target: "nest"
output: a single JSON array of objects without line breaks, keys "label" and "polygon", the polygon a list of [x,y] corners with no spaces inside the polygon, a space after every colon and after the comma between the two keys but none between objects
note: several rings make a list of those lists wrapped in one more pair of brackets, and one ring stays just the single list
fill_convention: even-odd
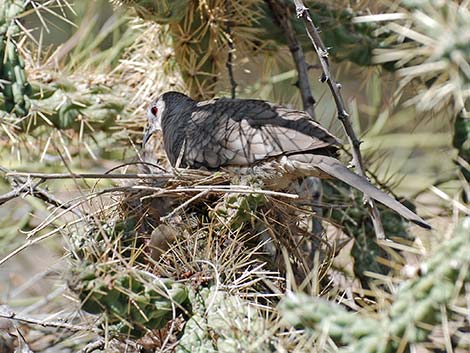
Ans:
[{"label": "nest", "polygon": [[302,204],[304,200],[292,193],[263,189],[263,179],[249,174],[243,177],[230,171],[211,173],[203,171],[180,170],[170,174],[154,167],[152,172],[135,184],[120,187],[114,193],[117,198],[114,206],[89,220],[86,233],[74,234],[70,248],[74,264],[69,277],[69,287],[78,294],[84,309],[91,313],[105,313],[107,324],[116,333],[139,337],[162,328],[181,317],[192,317],[194,301],[191,297],[200,295],[202,289],[242,301],[247,306],[252,306],[270,316],[278,302],[278,296],[286,290],[285,278],[290,278],[290,286],[299,284],[304,288],[312,288],[312,270],[316,279],[323,277],[334,253],[334,246],[310,231],[312,209]]}]

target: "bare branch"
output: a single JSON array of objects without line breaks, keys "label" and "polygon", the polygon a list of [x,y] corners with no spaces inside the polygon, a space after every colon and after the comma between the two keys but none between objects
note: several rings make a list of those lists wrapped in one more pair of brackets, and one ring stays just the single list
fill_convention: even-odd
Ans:
[{"label": "bare branch", "polygon": [[115,174],[93,173],[40,173],[18,172],[9,172],[6,176],[20,176],[32,178],[38,178],[46,180],[49,179],[117,179],[115,180],[124,179],[160,179],[164,180],[173,178],[175,175],[167,173],[157,174]]},{"label": "bare branch", "polygon": [[5,319],[11,320],[19,322],[30,325],[38,325],[44,327],[49,327],[60,328],[73,331],[81,331],[99,333],[103,331],[97,328],[70,324],[65,322],[57,321],[50,321],[40,320],[29,317],[23,316],[24,315],[19,315],[9,310],[8,313],[4,310],[0,312],[0,318]]},{"label": "bare branch", "polygon": [[11,175],[10,173],[11,171],[4,167],[0,167],[0,171],[4,172],[6,176],[12,179],[10,182],[12,189],[11,191],[5,194],[0,196],[0,206],[7,202],[17,197],[29,194],[38,198],[45,202],[60,208],[64,209],[68,209],[75,213],[77,212],[70,208],[70,204],[63,202],[50,193],[45,189],[38,186],[43,183],[46,179],[41,179],[33,184],[31,178],[23,178],[18,175]]},{"label": "bare branch", "polygon": [[232,26],[231,15],[232,17],[232,11],[231,0],[226,0],[225,3],[226,9],[226,13],[229,18],[227,22],[226,32],[228,41],[228,47],[229,47],[227,60],[226,65],[228,71],[231,88],[231,98],[234,99],[236,98],[236,91],[237,83],[234,78],[233,67],[233,54],[235,50],[234,46]]},{"label": "bare branch", "polygon": [[[360,150],[360,142],[357,138],[352,126],[340,91],[341,85],[335,81],[331,74],[328,59],[328,51],[320,37],[317,29],[310,16],[308,8],[304,5],[302,0],[294,0],[295,5],[298,18],[302,18],[308,35],[318,56],[323,73],[320,80],[327,83],[332,93],[337,107],[338,117],[342,124],[352,148],[353,163],[358,174],[366,177],[362,158]],[[379,211],[373,200],[365,194],[364,199],[369,208],[369,212],[371,217],[376,235],[378,239],[384,239],[385,237]]]},{"label": "bare branch", "polygon": [[315,118],[315,100],[311,91],[308,73],[309,66],[306,62],[302,47],[296,36],[294,29],[289,19],[290,16],[289,11],[289,7],[286,7],[284,3],[282,3],[278,0],[265,0],[274,15],[276,20],[282,28],[288,43],[288,46],[294,60],[298,74],[298,84],[303,104],[303,109],[313,118]]},{"label": "bare branch", "polygon": [[99,339],[99,340],[92,342],[88,344],[77,353],[91,353],[97,350],[101,350],[104,349],[106,343],[104,339]]}]

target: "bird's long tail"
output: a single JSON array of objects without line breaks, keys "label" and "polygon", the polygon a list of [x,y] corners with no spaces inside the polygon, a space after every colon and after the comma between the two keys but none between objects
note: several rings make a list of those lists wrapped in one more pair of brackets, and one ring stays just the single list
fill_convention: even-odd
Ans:
[{"label": "bird's long tail", "polygon": [[398,201],[377,188],[365,178],[351,171],[336,159],[331,157],[318,155],[311,155],[310,162],[317,168],[325,173],[346,183],[359,190],[373,199],[385,205],[395,211],[403,217],[413,222],[426,229],[431,229],[431,226],[421,218]]}]

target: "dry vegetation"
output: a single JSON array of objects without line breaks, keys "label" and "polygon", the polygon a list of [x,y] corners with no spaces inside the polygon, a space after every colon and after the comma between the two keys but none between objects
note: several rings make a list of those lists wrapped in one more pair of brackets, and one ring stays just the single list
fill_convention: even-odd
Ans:
[{"label": "dry vegetation", "polygon": [[[5,0],[0,5],[0,193],[0,352],[221,352],[467,352],[470,348],[470,245],[469,170],[470,14],[468,1],[402,1],[390,7],[387,1],[305,1],[331,54],[331,69],[341,83],[353,124],[361,140],[369,178],[375,183],[416,209],[435,227],[431,233],[407,224],[391,211],[379,206],[387,240],[378,240],[361,194],[336,181],[301,180],[291,175],[289,187],[278,188],[286,173],[276,163],[247,174],[239,170],[207,171],[172,169],[167,164],[158,135],[144,151],[140,147],[147,103],[166,90],[182,90],[196,97],[230,96],[261,98],[302,108],[302,96],[295,87],[299,65],[294,63],[288,48],[292,44],[282,27],[282,18],[292,18],[291,27],[304,51],[318,119],[335,133],[342,133],[329,90],[315,79],[320,76],[318,59],[290,0],[255,0],[93,1],[44,0],[40,1]],[[351,150],[346,145],[343,158],[349,161]]]}]

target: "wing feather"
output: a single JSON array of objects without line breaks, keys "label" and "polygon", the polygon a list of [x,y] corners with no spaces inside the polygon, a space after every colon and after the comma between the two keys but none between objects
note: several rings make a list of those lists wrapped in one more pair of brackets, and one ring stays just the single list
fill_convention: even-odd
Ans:
[{"label": "wing feather", "polygon": [[308,152],[327,147],[332,147],[340,145],[339,141],[310,117],[306,112],[292,110],[259,100],[241,100],[219,99],[198,103],[186,128],[186,138],[187,144],[185,156],[186,164],[195,167],[205,166],[212,169],[228,165],[238,165],[247,166],[267,158],[288,154]]}]

